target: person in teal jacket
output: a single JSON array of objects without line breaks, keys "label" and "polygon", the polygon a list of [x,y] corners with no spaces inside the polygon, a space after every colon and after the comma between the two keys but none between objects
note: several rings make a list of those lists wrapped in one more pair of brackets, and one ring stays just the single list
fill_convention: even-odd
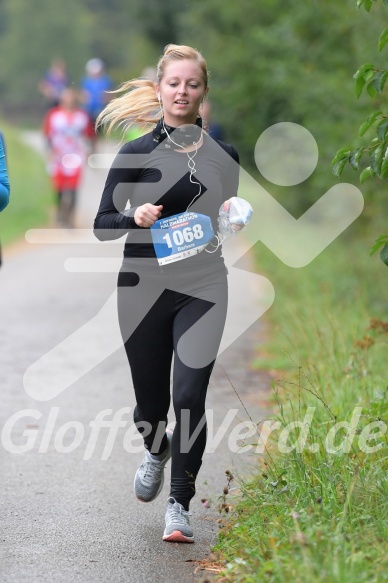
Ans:
[{"label": "person in teal jacket", "polygon": [[7,205],[9,201],[10,187],[7,170],[4,143],[2,135],[0,131],[0,211],[2,211]]}]

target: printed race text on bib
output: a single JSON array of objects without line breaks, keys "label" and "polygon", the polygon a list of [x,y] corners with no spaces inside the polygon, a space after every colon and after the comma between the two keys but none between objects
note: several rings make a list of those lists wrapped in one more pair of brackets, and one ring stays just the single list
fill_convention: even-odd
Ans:
[{"label": "printed race text on bib", "polygon": [[214,233],[210,217],[206,215],[188,211],[156,221],[150,229],[155,250],[159,265],[164,265],[187,258],[202,251],[214,236]]}]

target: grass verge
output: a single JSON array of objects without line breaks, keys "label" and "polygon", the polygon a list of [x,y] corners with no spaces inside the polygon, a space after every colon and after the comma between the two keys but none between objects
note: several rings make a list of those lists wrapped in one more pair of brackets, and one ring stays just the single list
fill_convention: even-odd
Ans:
[{"label": "grass verge", "polygon": [[[339,238],[304,269],[293,269],[285,266],[259,243],[254,249],[258,270],[269,278],[275,287],[276,299],[267,317],[272,323],[271,339],[263,349],[265,368],[275,368],[273,401],[275,429],[267,439],[265,457],[260,460],[257,477],[248,484],[235,476],[239,491],[237,504],[229,494],[230,512],[225,520],[215,551],[223,569],[218,581],[239,583],[283,583],[289,581],[299,583],[380,583],[388,580],[388,491],[387,460],[388,388],[387,375],[388,333],[386,293],[388,270],[377,257],[370,258],[368,253],[371,240],[361,236],[358,225]],[[265,440],[261,423],[256,432]],[[255,365],[261,367],[261,355],[257,354]]]},{"label": "grass verge", "polygon": [[10,203],[0,215],[0,235],[3,246],[23,237],[26,231],[31,228],[43,226],[47,224],[53,204],[53,198],[48,177],[45,170],[45,164],[42,157],[21,141],[20,132],[14,127],[1,123],[1,128],[5,136],[7,152],[7,163],[11,189]]}]

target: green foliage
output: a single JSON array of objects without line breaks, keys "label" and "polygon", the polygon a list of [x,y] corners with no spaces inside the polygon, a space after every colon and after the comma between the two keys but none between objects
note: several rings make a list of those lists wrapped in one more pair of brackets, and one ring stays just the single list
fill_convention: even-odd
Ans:
[{"label": "green foliage", "polygon": [[381,248],[380,257],[383,262],[388,266],[388,235],[382,235],[378,237],[377,238],[374,243],[370,250],[371,255]]},{"label": "green foliage", "polygon": [[346,148],[339,149],[332,160],[333,172],[337,177],[341,176],[347,162],[348,162],[354,170],[358,171],[360,161],[364,153],[369,154],[369,166],[361,170],[359,179],[362,185],[368,177],[377,177],[381,179],[388,179],[388,118],[380,111],[376,111],[369,115],[365,122],[362,123],[359,129],[359,136],[361,137],[373,126],[378,122],[376,129],[377,137],[374,137],[367,146],[360,147],[353,150]]},{"label": "green foliage", "polygon": [[0,240],[3,246],[22,238],[28,229],[42,227],[47,225],[53,206],[54,200],[43,160],[39,155],[21,141],[19,134],[15,129],[1,122],[1,128],[5,136],[7,149],[7,163],[11,187],[10,202],[4,211],[0,213]]},{"label": "green foliage", "polygon": [[386,243],[382,249],[380,253],[380,257],[383,262],[388,266],[388,243]]},{"label": "green foliage", "polygon": [[[209,97],[213,104],[213,115],[225,129],[226,141],[230,140],[239,151],[242,164],[248,170],[255,171],[253,153],[256,142],[261,133],[271,125],[283,121],[293,121],[301,124],[311,132],[317,141],[320,155],[317,169],[306,182],[294,188],[276,188],[260,177],[260,181],[296,216],[301,214],[326,190],[333,186],[333,180],[326,170],[337,144],[347,135],[351,135],[353,126],[362,115],[367,115],[367,107],[362,97],[357,107],[349,107],[352,85],[351,76],[365,53],[369,55],[372,69],[373,40],[381,29],[381,15],[379,10],[362,24],[353,0],[299,3],[297,12],[293,5],[279,0],[267,0],[263,2],[244,0],[236,4],[227,4],[221,0],[194,2],[181,20],[182,37],[190,44],[198,47],[207,58],[211,73]],[[345,170],[346,182],[354,181],[353,173]],[[375,67],[381,67],[378,58]]]},{"label": "green foliage", "polygon": [[[362,185],[370,177],[384,180],[388,178],[388,117],[381,110],[377,110],[368,115],[366,121],[362,123],[359,129],[359,136],[363,137],[369,129],[375,126],[376,137],[372,138],[369,144],[355,149],[342,148],[337,151],[331,162],[334,175],[340,178],[348,162],[354,171],[359,171],[359,179]],[[388,76],[388,69],[379,69],[369,62],[360,66],[354,75],[356,97],[359,98],[366,85],[369,97],[374,98],[383,92]],[[388,44],[388,28],[384,28],[380,35],[378,45],[379,53]],[[362,6],[369,12],[375,0],[357,0],[358,9]],[[361,170],[359,164],[364,152],[369,155],[369,165]],[[388,247],[384,246],[380,256],[384,263],[388,266]],[[376,244],[371,249],[372,254],[376,249]],[[388,7],[388,0],[384,0],[384,5]]]},{"label": "green foliage", "polygon": [[366,121],[360,127],[359,132],[359,136],[362,137],[367,130],[375,123],[378,118],[382,116],[382,111],[377,111],[379,112],[374,112],[370,115],[368,117]]},{"label": "green foliage", "polygon": [[374,73],[374,68],[373,64],[367,63],[362,66],[354,75],[355,83],[355,92],[357,97],[359,97],[366,83],[366,82],[370,80]]},{"label": "green foliage", "polygon": [[[388,28],[385,28],[381,34],[379,40],[378,46],[378,50],[381,51],[388,42]],[[388,6],[388,3],[387,4]]]},{"label": "green foliage", "polygon": [[167,44],[174,43],[176,44],[182,42],[180,31],[179,20],[185,14],[188,7],[188,0],[169,0],[169,2],[160,2],[160,0],[149,0],[146,2],[141,2],[137,3],[136,18],[141,30],[145,36],[153,42],[158,51],[158,54],[162,54],[164,48]]},{"label": "green foliage", "polygon": [[368,83],[367,87],[367,91],[370,97],[374,97],[378,93],[382,93],[388,76],[388,71],[384,70],[376,69],[373,64],[368,63],[359,68],[354,75],[355,83],[355,93],[357,98],[359,98],[366,83]]},{"label": "green foliage", "polygon": [[[340,238],[305,269],[293,270],[274,260],[272,254],[258,244],[256,248],[257,265],[271,280],[276,290],[275,302],[269,313],[272,335],[263,348],[264,358],[283,356],[289,365],[274,373],[274,419],[282,424],[268,442],[265,456],[258,459],[259,473],[248,481],[235,476],[238,493],[235,498],[229,497],[229,517],[225,519],[216,550],[224,568],[219,579],[226,583],[247,583],[297,581],[301,583],[381,583],[388,581],[387,541],[388,483],[386,478],[388,445],[387,433],[369,445],[380,445],[380,450],[366,454],[360,447],[360,433],[370,423],[380,419],[387,423],[388,397],[386,378],[386,353],[388,345],[388,322],[382,320],[386,315],[386,282],[381,276],[380,263],[369,258],[363,240],[350,244]],[[325,445],[327,435],[337,422],[350,421],[355,407],[361,407],[361,417],[348,452],[329,453]],[[278,448],[281,432],[290,422],[303,422],[307,407],[315,408],[305,447],[281,454]],[[294,429],[286,442],[290,447],[300,439],[299,429]],[[249,442],[256,448],[260,438],[253,437]],[[340,444],[346,434],[340,431],[336,445]],[[260,348],[255,361],[261,361]],[[258,432],[263,428],[259,421]]]},{"label": "green foliage", "polygon": [[65,11],[61,0],[38,0],[32,4],[23,0],[6,1],[4,7],[7,23],[7,27],[0,40],[0,50],[2,55],[8,55],[2,61],[2,67],[0,75],[0,87],[4,95],[14,104],[26,104],[39,99],[37,88],[38,81],[48,66],[52,57],[63,56],[68,63],[70,70],[74,70],[77,75],[88,54],[87,49],[88,39],[91,31],[87,25],[82,31],[77,24],[79,17],[79,3],[75,0],[68,0]]},{"label": "green foliage", "polygon": [[[342,148],[338,150],[332,160],[333,172],[339,178],[348,162],[354,170],[359,171],[359,163],[365,151],[369,154],[369,165],[360,172],[360,181],[362,185],[368,177],[376,177],[383,179],[388,178],[388,117],[380,110],[376,110],[369,115],[359,128],[359,136],[362,137],[374,125],[377,137],[372,138],[368,145],[354,149]],[[356,97],[359,98],[365,86],[370,97],[374,97],[383,92],[388,76],[388,69],[381,69],[368,62],[359,67],[354,76]],[[380,35],[378,46],[380,52],[388,42],[388,28],[385,28]],[[375,0],[358,0],[357,7],[363,6],[369,12]],[[388,0],[383,3],[388,6]]]},{"label": "green foliage", "polygon": [[[374,3],[378,2],[380,0],[357,0],[356,4],[357,8],[364,7],[367,12],[371,12],[370,11]],[[382,0],[384,5],[388,6],[388,0]]]}]

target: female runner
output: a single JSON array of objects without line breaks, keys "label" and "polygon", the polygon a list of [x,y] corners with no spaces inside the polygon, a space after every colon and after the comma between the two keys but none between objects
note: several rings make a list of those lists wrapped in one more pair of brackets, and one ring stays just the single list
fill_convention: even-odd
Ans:
[{"label": "female runner", "polygon": [[[221,252],[220,240],[215,236],[220,206],[238,192],[239,156],[233,147],[210,137],[199,114],[201,105],[208,91],[208,72],[204,58],[196,49],[181,45],[168,45],[157,65],[157,83],[144,79],[131,80],[117,90],[122,94],[111,101],[97,119],[97,125],[106,125],[109,131],[118,124],[126,131],[131,124],[154,124],[152,131],[124,145],[110,168],[94,225],[96,236],[101,240],[115,239],[127,234],[122,267],[118,279],[118,312],[121,331],[131,371],[136,399],[134,420],[143,437],[146,450],[143,461],[136,473],[134,487],[137,498],[145,502],[153,501],[162,489],[166,462],[172,457],[170,493],[165,516],[166,524],[163,540],[179,542],[194,542],[193,531],[189,521],[189,504],[195,493],[195,484],[206,443],[205,397],[224,327],[227,307],[227,272]],[[170,398],[170,374],[173,362],[172,395],[176,424],[173,433],[166,430]]]}]

